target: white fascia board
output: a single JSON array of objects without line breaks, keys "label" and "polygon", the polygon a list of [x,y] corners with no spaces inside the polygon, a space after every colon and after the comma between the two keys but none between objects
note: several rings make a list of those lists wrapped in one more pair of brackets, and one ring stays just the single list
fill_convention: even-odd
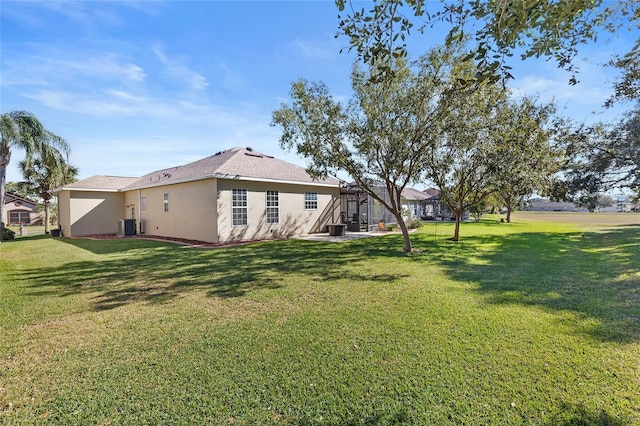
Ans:
[{"label": "white fascia board", "polygon": [[224,178],[226,179],[261,182],[274,183],[290,184],[297,185],[309,186],[332,187],[340,187],[339,183],[332,184],[328,183],[314,182],[306,182],[283,180],[272,179],[262,178],[258,178],[246,177],[236,176],[238,177]]},{"label": "white fascia board", "polygon": [[142,185],[134,187],[130,187],[125,190],[118,190],[121,191],[129,191],[148,188],[178,184],[197,181],[211,179],[222,179],[229,180],[248,181],[287,184],[336,188],[339,188],[339,183],[334,184],[314,182],[306,182],[260,178],[249,177],[236,175],[220,174],[213,174],[194,178],[188,178],[169,181],[171,182],[161,181],[153,182],[147,185]]},{"label": "white fascia board", "polygon": [[63,188],[58,188],[52,191],[52,193],[58,193],[62,191],[77,191],[98,192],[110,192],[114,193],[116,192],[120,192],[120,190],[118,189],[103,189],[89,188],[65,187],[61,187]]}]

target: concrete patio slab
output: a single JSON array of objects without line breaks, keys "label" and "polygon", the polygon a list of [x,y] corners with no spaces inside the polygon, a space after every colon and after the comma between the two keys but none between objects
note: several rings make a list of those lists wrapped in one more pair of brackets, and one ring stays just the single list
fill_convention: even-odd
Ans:
[{"label": "concrete patio slab", "polygon": [[342,242],[384,235],[388,235],[388,232],[347,232],[342,236],[331,236],[327,233],[309,234],[293,237],[291,238],[311,241],[334,242]]}]

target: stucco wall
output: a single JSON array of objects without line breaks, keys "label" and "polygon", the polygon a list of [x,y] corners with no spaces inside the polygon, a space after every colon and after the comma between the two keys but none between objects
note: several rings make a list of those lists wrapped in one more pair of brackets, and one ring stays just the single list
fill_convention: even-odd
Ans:
[{"label": "stucco wall", "polygon": [[[131,206],[135,207],[134,213],[138,232],[142,231],[147,235],[189,239],[215,243],[225,241],[232,241],[274,238],[323,231],[326,224],[338,222],[340,213],[339,188],[304,185],[233,180],[207,179],[203,180],[118,193],[82,191],[63,191],[59,193],[59,216],[64,235],[73,237],[96,234],[113,234],[117,232],[119,219],[131,218]],[[231,189],[247,189],[248,224],[244,226],[232,226]],[[279,211],[279,224],[266,224],[266,194],[267,190],[278,191]],[[317,209],[305,210],[304,192],[317,192]],[[168,212],[164,208],[164,194],[168,194]],[[141,197],[145,197],[146,209],[142,210]]]},{"label": "stucco wall", "polygon": [[[219,179],[218,184],[218,237],[220,241],[235,241],[272,238],[277,238],[314,232],[321,232],[327,223],[336,223],[339,219],[339,188],[322,187],[281,183],[261,182]],[[247,189],[248,218],[246,226],[232,226],[232,189]],[[267,190],[278,191],[279,209],[279,224],[266,224],[266,194]],[[316,192],[318,196],[318,208],[314,210],[305,210],[304,192]]]},{"label": "stucco wall", "polygon": [[58,212],[58,222],[62,229],[63,236],[70,236],[71,225],[70,220],[70,191],[62,191],[57,194]]},{"label": "stucco wall", "polygon": [[[140,231],[139,221],[142,221],[142,230],[148,235],[190,239],[214,243],[218,242],[217,238],[216,201],[217,192],[215,179],[209,179],[192,182],[150,188],[139,190],[126,192],[126,203],[123,207],[128,214],[129,210],[124,206],[132,204],[136,206],[138,225],[138,231]],[[164,211],[164,193],[168,194],[168,212]],[[146,210],[142,212],[140,198],[146,196]]]},{"label": "stucco wall", "polygon": [[423,211],[422,205],[421,201],[414,200],[410,200],[402,199],[402,205],[403,211],[409,211],[412,218],[419,218]]},{"label": "stucco wall", "polygon": [[115,234],[118,230],[118,220],[123,218],[124,202],[124,194],[111,192],[69,191],[62,191],[59,195],[60,216],[64,236],[74,237],[98,234]]},{"label": "stucco wall", "polygon": [[28,224],[38,219],[41,215],[36,210],[37,207],[36,204],[24,202],[19,200],[15,200],[12,202],[5,202],[6,216],[4,219],[4,224],[17,224],[17,222],[11,222],[11,213],[20,212],[23,214],[28,214]]}]

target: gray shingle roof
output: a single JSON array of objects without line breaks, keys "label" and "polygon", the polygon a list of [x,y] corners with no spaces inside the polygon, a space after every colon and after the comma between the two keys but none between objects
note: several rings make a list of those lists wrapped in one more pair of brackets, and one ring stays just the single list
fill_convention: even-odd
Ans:
[{"label": "gray shingle roof", "polygon": [[402,197],[408,200],[420,200],[418,201],[429,199],[430,195],[422,191],[418,190],[414,188],[404,188],[401,193]]},{"label": "gray shingle roof", "polygon": [[428,188],[423,191],[423,192],[427,194],[428,194],[429,197],[427,198],[438,198],[439,196],[440,191],[434,188]]},{"label": "gray shingle roof", "polygon": [[65,185],[60,189],[85,190],[117,191],[120,189],[129,185],[139,179],[135,177],[107,176],[103,175],[97,175],[69,184]]},{"label": "gray shingle roof", "polygon": [[96,185],[95,189],[111,189],[116,185],[118,190],[130,190],[192,181],[210,178],[220,178],[254,180],[279,181],[291,183],[303,183],[338,186],[339,180],[331,177],[323,180],[315,180],[311,178],[304,168],[249,149],[236,147],[196,161],[183,165],[155,171],[138,178],[122,178],[119,184],[115,181],[116,177],[108,176],[95,176],[64,187],[64,189],[86,188],[91,185]]},{"label": "gray shingle roof", "polygon": [[24,206],[24,204],[28,204],[34,208],[36,207],[37,203],[27,198],[14,194],[10,192],[5,192],[5,201],[4,199],[5,204],[9,204],[17,201],[23,203]]}]

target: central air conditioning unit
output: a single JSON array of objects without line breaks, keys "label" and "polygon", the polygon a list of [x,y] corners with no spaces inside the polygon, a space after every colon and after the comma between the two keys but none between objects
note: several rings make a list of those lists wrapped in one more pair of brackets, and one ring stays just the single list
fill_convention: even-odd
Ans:
[{"label": "central air conditioning unit", "polygon": [[136,219],[120,219],[118,222],[118,236],[136,236]]}]

